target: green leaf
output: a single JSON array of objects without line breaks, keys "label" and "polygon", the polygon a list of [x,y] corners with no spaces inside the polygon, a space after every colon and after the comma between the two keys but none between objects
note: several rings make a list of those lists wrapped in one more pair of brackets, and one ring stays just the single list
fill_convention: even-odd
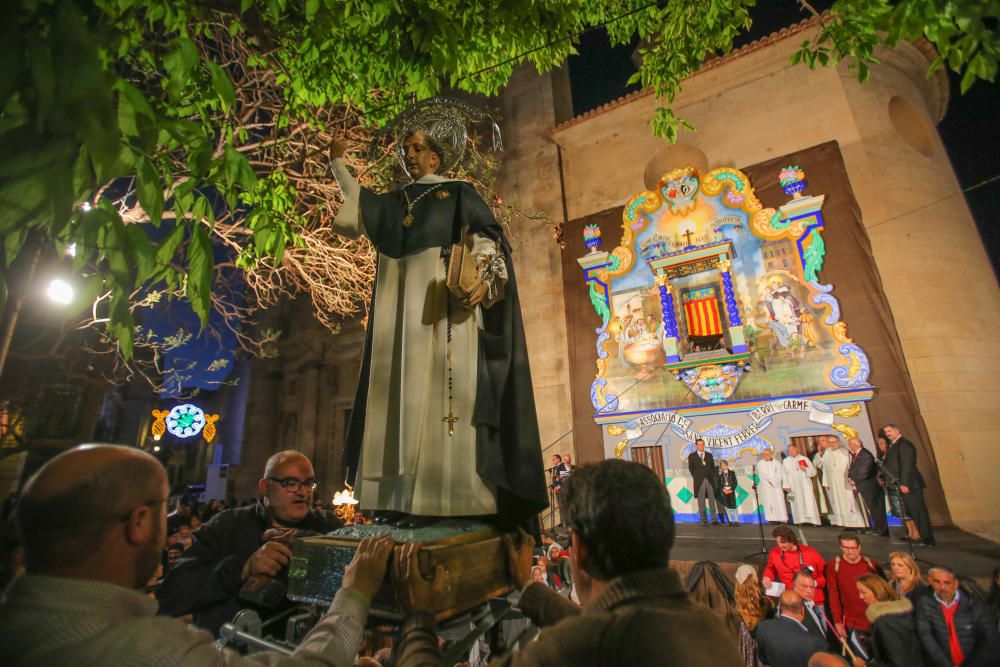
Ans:
[{"label": "green leaf", "polygon": [[105,229],[104,254],[108,262],[108,266],[115,285],[113,289],[129,294],[135,284],[133,273],[134,266],[131,260],[131,242],[123,221],[116,213],[111,215],[109,228]]},{"label": "green leaf", "polygon": [[135,281],[137,286],[142,284],[154,276],[157,271],[157,262],[156,253],[146,233],[144,226],[139,224],[130,224],[125,227],[129,239],[132,252],[134,256],[137,273]]},{"label": "green leaf", "polygon": [[197,48],[188,37],[178,37],[174,42],[174,49],[164,58],[163,63],[168,75],[168,93],[173,100],[179,101],[183,93],[192,82],[191,75],[199,60]]},{"label": "green leaf", "polygon": [[251,166],[243,154],[235,150],[232,146],[227,144],[224,150],[223,159],[224,178],[227,185],[231,186],[236,185],[240,186],[245,190],[252,190],[256,183],[256,177]]},{"label": "green leaf", "polygon": [[108,327],[112,336],[117,340],[120,352],[126,361],[131,359],[134,351],[134,341],[133,336],[134,324],[128,301],[128,293],[118,289],[114,289],[112,295]]},{"label": "green leaf", "polygon": [[214,261],[211,243],[205,225],[196,224],[188,245],[187,257],[188,261],[187,271],[186,296],[194,311],[199,317],[203,330],[208,321],[212,295],[211,290],[214,272]]},{"label": "green leaf", "polygon": [[47,45],[41,42],[32,41],[29,48],[32,79],[35,89],[37,112],[39,116],[38,121],[41,125],[52,109],[55,94],[55,75],[52,54]]},{"label": "green leaf", "polygon": [[171,265],[179,248],[185,237],[186,226],[179,221],[174,228],[160,244],[155,253],[155,263],[159,271],[158,275],[162,277],[167,272],[172,271]]},{"label": "green leaf", "polygon": [[213,88],[218,95],[222,102],[225,110],[232,109],[235,101],[235,91],[229,77],[223,69],[217,64],[211,61],[206,61],[206,66],[209,71]]},{"label": "green leaf", "polygon": [[159,174],[151,160],[143,156],[137,156],[136,191],[140,204],[152,224],[159,225],[163,212],[164,202],[162,185]]}]

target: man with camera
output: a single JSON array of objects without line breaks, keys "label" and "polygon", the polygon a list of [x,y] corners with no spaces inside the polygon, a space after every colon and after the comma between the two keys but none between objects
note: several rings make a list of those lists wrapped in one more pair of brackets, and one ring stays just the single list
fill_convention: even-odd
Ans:
[{"label": "man with camera", "polygon": [[762,583],[766,590],[776,580],[783,584],[786,589],[793,589],[794,575],[800,571],[810,572],[816,581],[815,603],[823,605],[826,581],[825,572],[825,562],[820,554],[810,546],[799,544],[793,529],[786,525],[778,525],[771,532],[776,541],[776,546],[770,550],[762,578]]}]

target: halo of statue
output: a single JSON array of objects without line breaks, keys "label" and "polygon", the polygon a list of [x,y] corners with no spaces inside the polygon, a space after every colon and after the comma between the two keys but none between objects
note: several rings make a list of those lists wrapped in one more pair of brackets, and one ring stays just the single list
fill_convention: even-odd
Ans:
[{"label": "halo of statue", "polygon": [[469,140],[469,129],[477,123],[490,122],[493,142],[493,150],[500,153],[503,149],[501,136],[498,124],[490,114],[461,100],[445,97],[434,97],[413,104],[386,125],[373,142],[373,154],[376,146],[388,136],[392,139],[396,156],[403,170],[408,173],[404,143],[404,139],[417,131],[423,131],[434,143],[442,158],[439,173],[444,174],[452,171],[462,162]]}]

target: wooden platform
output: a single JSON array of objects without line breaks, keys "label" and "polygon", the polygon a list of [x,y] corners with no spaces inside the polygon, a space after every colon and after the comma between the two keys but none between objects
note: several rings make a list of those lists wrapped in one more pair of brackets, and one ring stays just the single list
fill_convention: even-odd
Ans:
[{"label": "wooden platform", "polygon": [[[300,539],[293,544],[293,557],[289,566],[288,597],[293,600],[318,604],[329,604],[341,585],[344,569],[351,560],[361,539],[389,534],[397,543],[418,542],[424,546],[420,552],[420,569],[425,576],[430,576],[440,564],[448,575],[448,586],[441,596],[438,607],[432,610],[439,620],[445,620],[481,605],[492,598],[506,594],[515,588],[510,581],[501,532],[482,522],[449,519],[428,527],[410,530],[378,525],[353,526],[337,530],[325,536]],[[398,622],[404,616],[391,581],[391,560],[386,579],[372,602],[371,615]]]}]

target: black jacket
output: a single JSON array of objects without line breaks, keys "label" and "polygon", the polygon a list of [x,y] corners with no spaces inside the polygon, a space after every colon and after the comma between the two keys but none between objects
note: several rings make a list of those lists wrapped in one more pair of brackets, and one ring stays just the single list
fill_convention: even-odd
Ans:
[{"label": "black jacket", "polygon": [[887,483],[895,481],[904,486],[911,488],[924,488],[926,485],[917,467],[917,454],[915,446],[902,435],[897,441],[891,444],[885,462],[885,470],[888,475]]},{"label": "black jacket", "polygon": [[[231,509],[219,513],[193,534],[193,544],[167,574],[159,591],[159,615],[179,616],[191,613],[195,624],[217,635],[222,624],[231,620],[240,607],[238,596],[243,583],[242,570],[249,556],[263,544],[262,534],[273,526],[262,504]],[[325,533],[342,526],[341,522],[329,511],[313,509],[296,528]],[[287,567],[277,578],[287,584]]]},{"label": "black jacket", "polygon": [[[957,637],[965,657],[962,667],[985,667],[1000,664],[1000,639],[994,619],[986,604],[973,598],[964,592],[960,592],[958,606],[954,620]],[[952,667],[949,645],[949,635],[943,611],[934,594],[928,593],[921,597],[917,605],[916,617],[917,633],[923,646],[928,665],[935,667]]]},{"label": "black jacket", "polygon": [[855,482],[855,485],[860,489],[863,484],[871,482],[877,483],[877,469],[874,456],[866,448],[862,447],[856,454],[853,454],[850,466],[848,470],[848,477]]},{"label": "black jacket", "polygon": [[688,458],[688,467],[694,482],[694,489],[696,493],[701,486],[703,480],[707,479],[715,487],[714,460],[712,454],[706,451],[704,454],[704,464],[701,460],[697,451],[693,451]]},{"label": "black jacket", "polygon": [[755,633],[760,661],[772,667],[806,667],[811,656],[816,653],[825,651],[827,647],[826,643],[805,629],[793,620],[783,616],[774,619],[763,621],[758,625]]},{"label": "black jacket", "polygon": [[866,616],[872,624],[871,639],[871,659],[868,667],[922,667],[924,663],[920,643],[917,638],[913,606],[907,598],[877,603],[867,607]]},{"label": "black jacket", "polygon": [[[716,485],[716,491],[717,499],[721,502],[723,506],[729,509],[735,509],[737,505],[736,502],[736,494],[738,487],[736,473],[732,470],[728,470],[724,472],[720,470],[718,473],[718,481]],[[733,493],[727,494],[723,493],[723,488],[727,483]]]}]

